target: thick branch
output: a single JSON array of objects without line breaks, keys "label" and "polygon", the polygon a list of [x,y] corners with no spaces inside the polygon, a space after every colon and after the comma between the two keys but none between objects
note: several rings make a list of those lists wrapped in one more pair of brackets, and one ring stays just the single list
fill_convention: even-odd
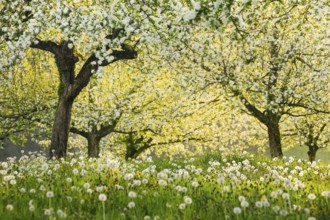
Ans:
[{"label": "thick branch", "polygon": [[86,138],[87,140],[89,135],[88,134],[88,133],[75,127],[70,126],[72,127],[70,127],[70,132],[80,135]]},{"label": "thick branch", "polygon": [[44,41],[37,39],[37,41],[31,43],[31,48],[34,48],[49,52],[53,53],[54,55],[58,55],[60,51],[60,46],[55,43],[51,41]]},{"label": "thick branch", "polygon": [[262,123],[265,124],[267,123],[267,120],[264,114],[256,107],[249,102],[244,96],[241,91],[237,90],[235,90],[233,91],[234,95],[239,97],[242,103],[248,111]]},{"label": "thick branch", "polygon": [[110,56],[112,56],[115,58],[112,60],[103,60],[101,64],[98,64],[98,58],[96,58],[95,54],[91,55],[87,60],[80,71],[76,78],[72,91],[72,96],[75,97],[79,94],[82,89],[89,83],[90,79],[94,72],[95,71],[100,67],[98,66],[106,66],[110,64],[120,60],[131,59],[135,59],[137,56],[137,52],[133,50],[129,46],[125,45],[121,45],[123,50],[113,50]]}]

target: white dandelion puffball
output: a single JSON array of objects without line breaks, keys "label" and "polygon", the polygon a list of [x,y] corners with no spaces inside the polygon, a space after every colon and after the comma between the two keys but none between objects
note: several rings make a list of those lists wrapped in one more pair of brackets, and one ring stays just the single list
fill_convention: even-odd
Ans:
[{"label": "white dandelion puffball", "polygon": [[99,195],[99,199],[101,202],[105,202],[107,200],[107,196],[105,194],[101,194]]}]

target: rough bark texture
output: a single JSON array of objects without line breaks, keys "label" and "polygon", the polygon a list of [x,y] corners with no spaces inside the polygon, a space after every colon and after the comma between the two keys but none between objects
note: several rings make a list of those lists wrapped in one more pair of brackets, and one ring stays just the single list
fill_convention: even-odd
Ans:
[{"label": "rough bark texture", "polygon": [[51,142],[50,151],[50,157],[65,157],[67,150],[67,145],[69,134],[70,125],[72,108],[72,101],[69,101],[64,98],[60,98],[58,107],[56,111],[55,120],[53,126]]},{"label": "rough bark texture", "polygon": [[311,162],[315,161],[316,157],[316,153],[318,149],[318,148],[313,147],[309,146],[307,147],[309,147],[309,151],[306,153],[308,153],[309,161]]},{"label": "rough bark texture", "polygon": [[100,138],[95,135],[92,134],[87,138],[88,142],[88,157],[92,157],[95,158],[99,157],[100,149],[100,145],[99,147],[100,142]]},{"label": "rough bark texture", "polygon": [[283,156],[281,141],[281,137],[280,133],[279,124],[277,123],[271,123],[266,125],[267,126],[269,143],[271,157],[273,158],[276,157],[282,158]]}]

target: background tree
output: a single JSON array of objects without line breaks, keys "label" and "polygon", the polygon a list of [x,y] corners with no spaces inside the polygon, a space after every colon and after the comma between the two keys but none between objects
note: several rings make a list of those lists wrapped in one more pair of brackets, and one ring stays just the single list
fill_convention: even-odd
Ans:
[{"label": "background tree", "polygon": [[23,147],[25,141],[29,137],[34,139],[36,134],[43,136],[48,128],[50,122],[56,105],[56,96],[53,92],[56,87],[57,78],[54,79],[54,65],[50,62],[40,62],[37,60],[42,58],[50,61],[50,57],[45,57],[36,51],[29,50],[25,59],[24,58],[18,66],[5,73],[1,74],[1,84],[0,89],[1,93],[0,118],[0,128],[2,140],[7,138],[12,142]]},{"label": "background tree", "polygon": [[[197,136],[195,130],[202,129],[201,123],[195,124],[198,111],[195,107],[193,102],[197,103],[194,96],[188,92],[186,90],[177,79],[178,75],[173,72],[168,70],[169,67],[159,68],[159,61],[154,61],[143,64],[143,60],[138,60],[135,62],[130,62],[131,68],[124,63],[119,63],[111,69],[103,69],[109,73],[104,73],[98,77],[96,76],[91,82],[87,90],[80,95],[74,107],[74,114],[71,132],[78,134],[86,138],[88,142],[88,155],[93,157],[98,156],[100,149],[100,143],[101,139],[108,135],[115,135],[107,145],[113,146],[115,141],[117,146],[120,139],[121,147],[126,150],[126,158],[136,157],[145,150],[154,146],[167,145],[174,143],[179,143],[195,140],[203,141],[212,137],[205,137]],[[190,124],[191,128],[187,130],[175,129],[175,126],[181,126],[182,120],[186,120],[185,124]],[[190,109],[195,109],[193,113]]]},{"label": "background tree", "polygon": [[[329,56],[329,44],[327,44],[328,35],[324,29],[329,24],[325,12],[320,9],[327,6],[325,1],[306,1],[302,2],[282,1],[261,2],[257,4],[250,1],[235,2],[230,9],[232,19],[219,31],[212,26],[196,36],[203,40],[191,47],[194,52],[191,56],[193,61],[198,64],[202,63],[202,67],[206,72],[204,76],[209,81],[205,84],[218,84],[224,87],[227,93],[240,100],[246,112],[257,119],[267,128],[270,151],[272,157],[283,157],[280,128],[280,123],[283,116],[292,114],[298,109],[306,114],[312,114],[324,111],[326,107],[327,76],[329,69],[329,60],[323,58]],[[317,100],[313,97],[323,97]]]},{"label": "background tree", "polygon": [[285,144],[289,146],[292,145],[297,146],[297,142],[302,147],[307,147],[307,153],[308,157],[311,162],[316,160],[316,154],[320,149],[325,150],[329,145],[330,140],[329,119],[329,114],[320,113],[318,114],[309,115],[305,116],[295,117],[290,116],[284,122],[286,129],[284,129],[283,139]]}]

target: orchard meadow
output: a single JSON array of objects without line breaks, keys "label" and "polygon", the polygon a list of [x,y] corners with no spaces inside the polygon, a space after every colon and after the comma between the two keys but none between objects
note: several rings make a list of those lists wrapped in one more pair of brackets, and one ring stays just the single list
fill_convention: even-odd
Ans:
[{"label": "orchard meadow", "polygon": [[[0,220],[29,219],[116,219],[251,220],[261,219],[330,220],[330,165],[318,160],[323,151],[329,153],[330,137],[330,0],[11,0],[0,0],[0,161],[0,207]],[[47,154],[29,152],[24,155],[24,146],[32,144],[47,150]],[[14,145],[19,146],[23,153],[6,159],[2,150],[15,154]],[[303,148],[306,160],[299,156],[289,157],[289,152]]]},{"label": "orchard meadow", "polygon": [[223,156],[215,154],[196,158],[177,158],[154,160],[150,157],[139,160],[125,161],[108,155],[97,159],[91,159],[81,156],[71,155],[67,159],[57,160],[50,160],[39,154],[33,154],[29,156],[23,156],[17,160],[12,158],[0,164],[1,186],[0,219],[252,219],[327,219],[330,215],[330,165],[298,160],[291,157],[284,160],[271,160],[243,152],[241,156],[231,155]]}]

